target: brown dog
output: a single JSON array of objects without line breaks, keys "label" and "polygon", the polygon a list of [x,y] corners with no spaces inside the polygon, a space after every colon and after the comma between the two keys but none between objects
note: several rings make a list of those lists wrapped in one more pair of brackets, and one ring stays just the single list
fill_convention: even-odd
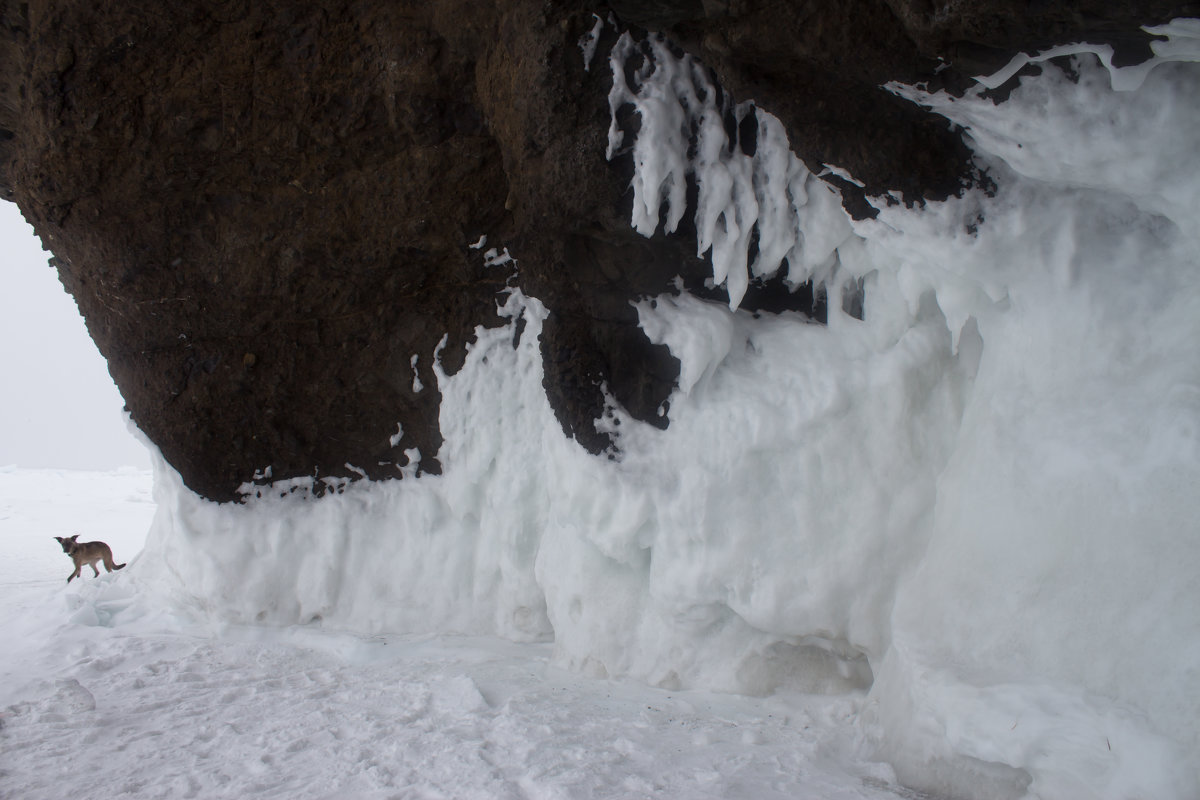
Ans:
[{"label": "brown dog", "polygon": [[122,569],[127,564],[115,564],[110,547],[106,543],[98,541],[81,543],[76,542],[78,534],[66,538],[54,537],[60,544],[65,552],[74,560],[75,570],[67,579],[68,585],[74,577],[80,577],[82,566],[86,564],[90,565],[94,573],[94,577],[98,577],[99,573],[95,563],[102,560],[108,572]]}]

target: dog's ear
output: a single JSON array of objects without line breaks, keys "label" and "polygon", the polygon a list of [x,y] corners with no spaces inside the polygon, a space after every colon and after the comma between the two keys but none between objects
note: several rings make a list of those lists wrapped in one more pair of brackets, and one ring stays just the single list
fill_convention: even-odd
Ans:
[{"label": "dog's ear", "polygon": [[63,537],[56,536],[52,537],[57,540],[61,545],[64,541]]},{"label": "dog's ear", "polygon": [[78,537],[79,534],[76,534],[69,537],[72,542],[76,541]]}]

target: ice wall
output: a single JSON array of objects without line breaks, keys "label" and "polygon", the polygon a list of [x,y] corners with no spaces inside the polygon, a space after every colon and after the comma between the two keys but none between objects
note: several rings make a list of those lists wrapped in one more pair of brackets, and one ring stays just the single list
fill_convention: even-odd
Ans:
[{"label": "ice wall", "polygon": [[[515,324],[480,332],[459,374],[441,375],[444,474],[380,485],[358,483],[318,502],[289,495],[283,485],[240,507],[201,502],[159,464],[159,510],[145,556],[129,568],[134,578],[179,607],[218,621],[317,624],[356,631],[458,631],[554,641],[557,663],[592,674],[761,694],[775,689],[870,693],[861,722],[866,740],[912,786],[968,798],[1192,798],[1200,795],[1200,580],[1200,355],[1199,197],[1200,65],[1166,62],[1114,90],[1109,72],[1090,54],[1077,55],[1077,82],[1050,64],[998,107],[974,95],[959,99],[894,88],[964,126],[999,189],[917,209],[881,204],[878,219],[851,223],[828,188],[790,154],[775,121],[758,109],[759,147],[752,158],[714,137],[686,158],[687,127],[704,123],[713,94],[697,65],[663,51],[632,87],[616,79],[614,105],[631,102],[644,120],[636,143],[614,133],[613,148],[632,147],[637,169],[634,225],[646,233],[681,217],[677,186],[699,169],[698,249],[714,254],[714,280],[730,287],[729,305],[664,295],[638,304],[643,329],[683,362],[667,431],[643,426],[614,409],[603,423],[619,433],[621,459],[594,458],[563,438],[542,391],[537,337],[545,309],[514,289],[502,310]],[[740,285],[783,264],[796,283],[814,275],[834,293],[851,278],[866,286],[864,321],[832,310],[829,325],[736,311]],[[1191,22],[1171,30],[1172,57],[1196,52]],[[757,224],[762,266],[738,250]]]},{"label": "ice wall", "polygon": [[1001,303],[969,309],[983,343],[980,366],[951,459],[939,480],[931,540],[918,572],[900,590],[892,620],[893,646],[875,674],[879,719],[887,747],[909,780],[952,789],[963,782],[942,781],[936,759],[1020,768],[1032,778],[1030,793],[1040,797],[1197,797],[1200,642],[1197,571],[1200,566],[1200,352],[1200,277],[1197,273],[1198,191],[1195,131],[1200,120],[1200,68],[1193,64],[1159,65],[1136,89],[1114,93],[1108,73],[1085,56],[1077,83],[1052,66],[999,107],[977,98],[918,97],[967,128],[1002,187],[996,198],[982,202],[978,236],[955,236],[943,216],[956,204],[920,216],[882,210],[869,246],[924,275],[943,302],[943,277],[1005,289]]}]

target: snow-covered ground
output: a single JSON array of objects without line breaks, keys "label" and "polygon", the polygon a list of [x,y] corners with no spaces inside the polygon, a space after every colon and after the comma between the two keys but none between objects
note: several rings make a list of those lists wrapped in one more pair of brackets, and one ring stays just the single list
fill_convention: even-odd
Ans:
[{"label": "snow-covered ground", "polygon": [[498,638],[344,634],[309,626],[266,627],[214,626],[170,608],[145,603],[132,570],[64,583],[71,562],[51,536],[75,533],[109,542],[118,561],[137,557],[153,514],[150,472],[97,473],[7,468],[0,472],[0,547],[6,568],[0,586],[0,797],[27,800],[58,798],[585,798],[602,797],[895,799],[889,768],[860,758],[854,724],[864,696],[819,697],[785,692],[764,699],[700,691],[666,691],[627,682],[582,677],[550,666],[550,644],[515,644]]}]

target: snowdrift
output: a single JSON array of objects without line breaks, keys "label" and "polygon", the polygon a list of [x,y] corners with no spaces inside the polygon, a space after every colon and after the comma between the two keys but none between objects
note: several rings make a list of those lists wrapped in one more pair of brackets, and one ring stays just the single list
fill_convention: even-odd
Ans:
[{"label": "snowdrift", "polygon": [[[964,127],[996,189],[914,209],[882,199],[876,220],[851,221],[830,189],[791,155],[778,122],[758,109],[758,149],[752,158],[730,148],[700,91],[703,71],[663,50],[626,86],[621,43],[613,53],[614,106],[633,102],[644,123],[636,143],[612,131],[609,148],[635,148],[635,226],[644,233],[677,224],[687,175],[699,184],[698,249],[713,254],[714,282],[730,289],[728,306],[672,295],[640,302],[642,328],[683,362],[666,431],[632,421],[615,406],[602,423],[618,434],[620,457],[597,459],[564,438],[543,394],[537,337],[546,310],[514,287],[501,311],[513,324],[479,333],[461,372],[439,376],[444,474],[383,484],[355,483],[317,502],[278,486],[255,490],[246,505],[215,505],[190,494],[166,465],[157,464],[157,513],[145,554],[129,569],[140,584],[211,620],[275,625],[314,624],[358,632],[448,631],[554,642],[555,662],[586,674],[755,694],[781,690],[870,693],[861,722],[865,742],[912,787],[973,798],[1188,798],[1200,795],[1200,623],[1200,500],[1200,155],[1200,64],[1200,25],[1181,20],[1164,27],[1159,59],[1134,73],[1105,67],[1103,55],[1076,48],[1070,70],[1049,62],[999,106],[976,93],[959,99],[892,87]],[[789,282],[817,278],[830,292],[830,324],[736,310],[746,283],[785,265]],[[863,290],[863,320],[841,311],[843,292]],[[700,132],[692,160],[685,155],[688,130]]]}]

